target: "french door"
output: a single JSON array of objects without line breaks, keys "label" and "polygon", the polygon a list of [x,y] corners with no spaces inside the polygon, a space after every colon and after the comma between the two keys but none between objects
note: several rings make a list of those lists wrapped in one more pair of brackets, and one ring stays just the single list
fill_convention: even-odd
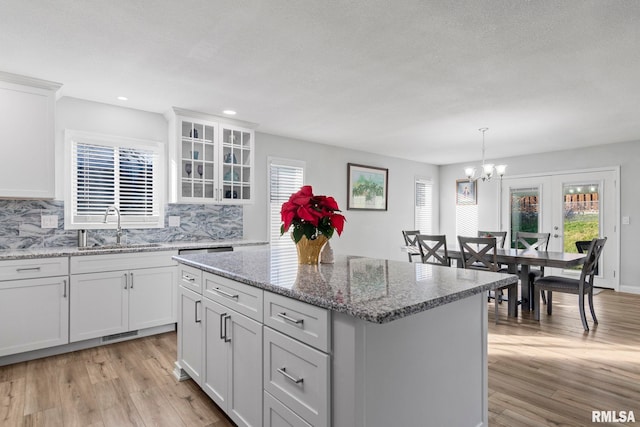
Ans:
[{"label": "french door", "polygon": [[[596,286],[618,289],[619,283],[619,262],[618,223],[619,189],[617,185],[619,169],[609,169],[547,175],[505,178],[502,183],[501,202],[501,229],[508,231],[508,242],[515,248],[515,232],[520,231],[551,233],[548,251],[579,252],[575,241],[589,241],[596,237],[607,237],[607,242],[599,262],[598,275],[595,282]],[[579,277],[580,269],[551,269],[547,268],[544,275],[558,275],[568,277]]]}]

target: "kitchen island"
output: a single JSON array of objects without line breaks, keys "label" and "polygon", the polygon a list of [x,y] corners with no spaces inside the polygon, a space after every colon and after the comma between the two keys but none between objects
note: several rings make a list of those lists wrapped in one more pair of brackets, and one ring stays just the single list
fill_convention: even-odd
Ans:
[{"label": "kitchen island", "polygon": [[[182,298],[179,307],[177,376],[184,378],[188,373],[238,425],[276,425],[283,420],[292,425],[377,427],[396,425],[426,426],[430,425],[487,426],[487,290],[517,282],[517,276],[511,275],[353,256],[336,256],[335,263],[316,266],[297,265],[294,252],[264,249],[249,252],[178,255],[180,292],[192,299]],[[226,399],[213,384],[213,370],[234,350],[245,358],[246,368],[235,372],[238,362],[232,364],[226,379]],[[234,319],[248,317],[254,327],[250,345],[239,346],[248,328],[234,328]],[[243,374],[255,380],[249,389],[245,379],[234,387],[233,376]],[[201,360],[189,361],[189,353],[197,360],[197,345],[193,342],[199,330]],[[237,347],[223,353],[216,349],[218,342]],[[221,304],[218,310],[207,308],[210,303]],[[249,397],[244,403],[240,395]]]}]

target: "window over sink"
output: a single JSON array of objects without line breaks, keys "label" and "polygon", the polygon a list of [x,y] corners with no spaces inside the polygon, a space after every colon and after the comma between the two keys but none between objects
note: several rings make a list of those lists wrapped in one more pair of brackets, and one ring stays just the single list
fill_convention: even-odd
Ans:
[{"label": "window over sink", "polygon": [[164,145],[159,142],[96,134],[72,130],[66,130],[65,136],[65,229],[102,229],[114,227],[114,220],[104,224],[105,212],[110,205],[120,210],[122,228],[163,228],[164,215],[163,208],[164,180]]}]

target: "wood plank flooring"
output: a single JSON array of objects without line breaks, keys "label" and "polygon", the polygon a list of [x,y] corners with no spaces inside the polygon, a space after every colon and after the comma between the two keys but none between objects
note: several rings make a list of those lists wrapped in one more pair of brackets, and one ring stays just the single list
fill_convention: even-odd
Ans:
[{"label": "wood plank flooring", "polygon": [[[533,313],[525,312],[516,319],[506,318],[506,303],[500,310],[498,326],[494,322],[492,302],[488,305],[489,319],[489,426],[596,426],[591,421],[591,410],[633,411],[638,421],[625,425],[640,425],[640,296],[604,291],[594,297],[600,324],[584,334],[577,310],[576,296],[555,294],[553,316],[542,315],[539,323],[532,319]],[[165,426],[170,427],[189,426],[229,427],[234,425],[191,380],[177,383],[172,373],[176,352],[176,334],[168,333],[23,363],[0,367],[0,427],[35,426]]]}]

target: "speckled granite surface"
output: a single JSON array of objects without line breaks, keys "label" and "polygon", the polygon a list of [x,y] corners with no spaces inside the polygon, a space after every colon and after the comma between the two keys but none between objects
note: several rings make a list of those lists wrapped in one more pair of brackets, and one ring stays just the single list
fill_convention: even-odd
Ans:
[{"label": "speckled granite surface", "polygon": [[266,241],[244,240],[216,240],[214,241],[184,242],[176,242],[145,244],[140,243],[127,245],[127,244],[117,247],[112,246],[79,248],[71,246],[50,247],[44,248],[40,247],[36,247],[24,249],[4,249],[0,250],[0,260],[23,259],[28,259],[48,257],[94,255],[101,254],[122,253],[141,252],[162,251],[224,247],[235,247],[261,245],[266,245]]},{"label": "speckled granite surface", "polygon": [[266,247],[247,252],[235,252],[181,255],[173,258],[180,262],[206,271],[296,299],[372,322],[385,323],[419,312],[430,309],[501,286],[517,282],[517,276],[511,275],[396,261],[350,256],[336,255],[334,264],[321,264],[317,266],[297,265],[295,251],[275,251]]}]

